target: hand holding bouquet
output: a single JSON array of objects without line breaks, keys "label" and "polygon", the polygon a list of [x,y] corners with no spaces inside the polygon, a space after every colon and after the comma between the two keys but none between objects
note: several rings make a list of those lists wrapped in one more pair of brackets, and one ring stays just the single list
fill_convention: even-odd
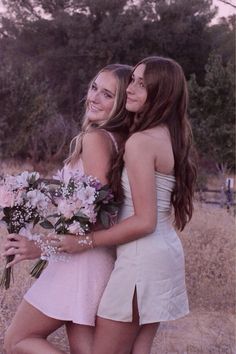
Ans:
[{"label": "hand holding bouquet", "polygon": [[[32,235],[31,231],[36,224],[45,216],[45,212],[47,209],[48,204],[50,200],[46,185],[40,181],[38,173],[34,172],[30,173],[28,172],[24,172],[16,176],[7,176],[0,181],[0,221],[6,225],[9,234],[14,234],[14,233],[27,237],[32,238]],[[5,290],[9,288],[12,275],[12,268],[7,266],[8,263],[14,259],[14,255],[7,256],[6,267],[4,270],[0,285],[5,287]]]},{"label": "hand holding bouquet", "polygon": [[[53,196],[54,201],[57,206],[57,209],[55,213],[46,217],[40,224],[44,228],[53,230],[56,234],[83,235],[86,239],[86,234],[92,230],[96,224],[107,228],[114,223],[118,212],[118,208],[110,189],[107,185],[103,185],[94,177],[85,175],[78,172],[76,173],[68,172],[64,169],[54,176],[54,181],[58,181],[59,185],[54,189]],[[43,253],[40,261],[35,266],[31,272],[31,275],[38,277],[44,267],[47,260],[49,259],[60,260],[61,257],[56,248],[53,248],[52,244],[48,244],[48,247],[44,245]]]}]

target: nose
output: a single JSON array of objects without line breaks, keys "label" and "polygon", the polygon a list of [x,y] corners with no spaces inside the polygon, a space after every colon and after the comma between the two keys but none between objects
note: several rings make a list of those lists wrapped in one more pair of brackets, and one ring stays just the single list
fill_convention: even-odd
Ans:
[{"label": "nose", "polygon": [[98,91],[93,92],[95,91],[91,92],[90,95],[90,101],[96,103],[100,102],[99,101],[99,98],[100,96]]},{"label": "nose", "polygon": [[131,94],[132,96],[133,92],[133,84],[131,81],[126,90],[127,94]]}]

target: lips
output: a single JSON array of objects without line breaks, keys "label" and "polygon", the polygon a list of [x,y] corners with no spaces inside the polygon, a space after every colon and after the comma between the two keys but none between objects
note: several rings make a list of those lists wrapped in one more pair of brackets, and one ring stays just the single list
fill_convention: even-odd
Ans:
[{"label": "lips", "polygon": [[134,103],[137,101],[129,97],[127,97],[127,102]]},{"label": "lips", "polygon": [[101,111],[101,109],[95,105],[91,103],[89,105],[89,110],[93,112],[97,112]]}]

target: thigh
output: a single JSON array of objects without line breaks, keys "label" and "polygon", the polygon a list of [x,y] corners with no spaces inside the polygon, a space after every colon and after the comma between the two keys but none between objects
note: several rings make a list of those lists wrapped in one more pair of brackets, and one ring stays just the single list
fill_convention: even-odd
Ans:
[{"label": "thigh", "polygon": [[139,327],[138,323],[132,322],[123,322],[115,321],[98,317],[97,320],[93,349],[93,354],[130,354],[133,343],[139,331]]},{"label": "thigh", "polygon": [[26,338],[31,337],[38,337],[45,338],[51,333],[61,326],[63,325],[63,321],[58,320],[51,318],[47,316],[24,300],[23,300],[19,306],[15,315],[12,320],[12,322],[8,329],[6,333],[6,340],[10,340],[12,342],[16,343]]},{"label": "thigh", "polygon": [[146,354],[150,353],[153,341],[157,330],[159,326],[159,323],[152,323],[150,324],[142,325],[133,345],[132,352],[132,354]]},{"label": "thigh", "polygon": [[95,327],[93,326],[81,325],[70,322],[71,323],[66,323],[66,327],[70,348],[70,350],[71,354],[91,354],[92,352],[92,348],[94,337]]},{"label": "thigh", "polygon": [[131,352],[134,341],[137,336],[140,329],[139,322],[139,317],[137,299],[136,289],[135,288],[133,299],[133,315],[132,322],[123,322],[97,317],[93,349],[92,354],[130,354]]}]

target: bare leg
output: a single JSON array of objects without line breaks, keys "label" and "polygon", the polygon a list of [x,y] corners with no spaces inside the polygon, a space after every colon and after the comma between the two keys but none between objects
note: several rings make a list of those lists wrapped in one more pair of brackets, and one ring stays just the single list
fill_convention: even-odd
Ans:
[{"label": "bare leg", "polygon": [[7,354],[21,353],[24,354],[58,354],[63,352],[57,349],[51,344],[46,340],[47,336],[54,331],[60,327],[64,324],[62,321],[51,318],[45,315],[27,302],[23,300],[18,308],[10,326],[7,331],[5,337],[4,345],[4,349]]},{"label": "bare leg", "polygon": [[136,337],[132,350],[131,354],[146,354],[150,353],[153,341],[157,330],[159,326],[159,323],[153,323],[151,324],[147,324],[142,326],[137,337]]},{"label": "bare leg", "polygon": [[70,322],[66,324],[67,333],[69,341],[70,349],[70,353],[73,354],[92,354],[92,347],[94,339],[94,337],[95,327],[91,326],[75,324]]},{"label": "bare leg", "polygon": [[131,352],[134,341],[140,329],[139,322],[138,308],[137,305],[136,292],[134,296],[133,307],[133,322],[122,322],[110,320],[99,317],[97,317],[97,321],[94,341],[93,350],[92,354],[130,354]]},{"label": "bare leg", "polygon": [[23,340],[16,344],[15,348],[13,349],[12,353],[17,354],[65,354],[65,352],[55,348],[55,347],[44,339],[40,338],[28,338]]}]

